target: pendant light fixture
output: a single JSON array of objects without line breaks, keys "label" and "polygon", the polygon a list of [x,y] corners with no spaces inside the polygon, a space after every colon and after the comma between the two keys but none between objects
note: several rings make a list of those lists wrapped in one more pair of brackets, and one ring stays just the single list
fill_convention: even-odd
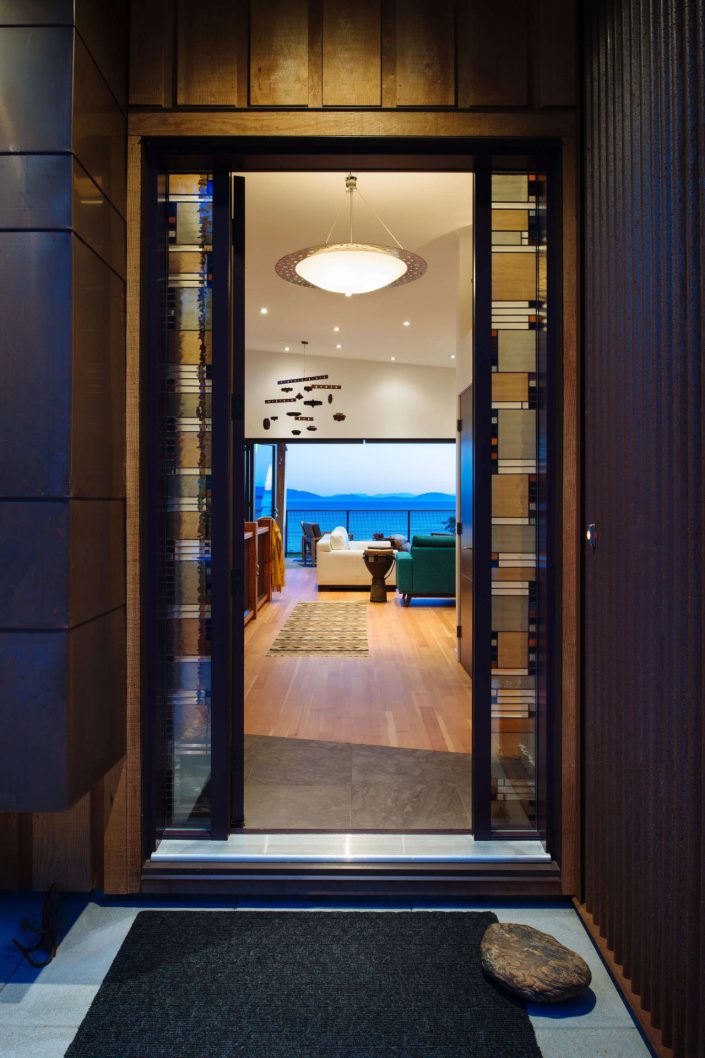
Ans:
[{"label": "pendant light fixture", "polygon": [[355,242],[353,236],[354,197],[357,193],[368,206],[357,186],[357,177],[349,174],[346,179],[349,238],[347,242],[334,243],[330,241],[338,219],[334,221],[325,243],[305,248],[280,258],[275,267],[277,274],[288,282],[350,296],[408,283],[420,278],[426,271],[428,265],[423,258],[405,249],[380,217],[369,207],[376,218],[395,242],[397,246]]}]

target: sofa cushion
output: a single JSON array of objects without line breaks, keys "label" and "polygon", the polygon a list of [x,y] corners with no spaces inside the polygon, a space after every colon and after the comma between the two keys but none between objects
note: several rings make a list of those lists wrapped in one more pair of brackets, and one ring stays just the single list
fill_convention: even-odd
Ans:
[{"label": "sofa cushion", "polygon": [[452,535],[414,535],[412,539],[412,549],[417,548],[455,548],[456,544],[456,537]]},{"label": "sofa cushion", "polygon": [[331,550],[350,550],[350,541],[346,528],[338,525],[330,534],[331,544]]}]

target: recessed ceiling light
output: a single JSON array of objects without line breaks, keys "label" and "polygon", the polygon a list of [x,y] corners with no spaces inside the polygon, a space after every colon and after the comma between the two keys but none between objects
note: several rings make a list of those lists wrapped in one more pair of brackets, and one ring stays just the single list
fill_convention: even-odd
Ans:
[{"label": "recessed ceiling light", "polygon": [[268,308],[266,307],[261,307],[259,311],[260,311],[260,314],[265,315],[269,314],[268,313]]},{"label": "recessed ceiling light", "polygon": [[336,326],[333,327],[333,331],[335,332],[339,332],[340,331],[340,327],[336,325]]},{"label": "recessed ceiling light", "polygon": [[290,351],[290,347],[289,346],[285,346],[284,349],[285,352],[289,352]]},{"label": "recessed ceiling light", "polygon": [[454,354],[450,354],[450,358],[453,359],[457,358],[456,357],[456,355]]},{"label": "recessed ceiling light", "polygon": [[340,344],[336,344],[336,348],[339,349],[343,348],[342,347],[342,345]]},{"label": "recessed ceiling light", "polygon": [[389,359],[393,362],[396,361],[396,357],[393,356]]},{"label": "recessed ceiling light", "polygon": [[403,322],[403,326],[407,327],[410,326],[410,321],[408,320],[404,320]]}]

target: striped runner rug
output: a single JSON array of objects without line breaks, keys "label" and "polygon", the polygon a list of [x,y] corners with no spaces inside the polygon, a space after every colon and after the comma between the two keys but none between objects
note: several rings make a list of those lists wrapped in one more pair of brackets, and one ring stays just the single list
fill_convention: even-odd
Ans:
[{"label": "striped runner rug", "polygon": [[367,602],[317,602],[301,602],[297,604],[268,652],[268,656],[342,656],[363,657],[369,655],[367,631]]}]

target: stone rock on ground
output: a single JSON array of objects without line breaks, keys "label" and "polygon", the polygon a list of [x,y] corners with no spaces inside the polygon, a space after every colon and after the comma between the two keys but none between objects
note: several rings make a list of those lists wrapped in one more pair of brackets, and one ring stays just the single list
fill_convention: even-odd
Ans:
[{"label": "stone rock on ground", "polygon": [[529,926],[516,924],[494,923],[485,932],[481,945],[482,968],[488,975],[512,992],[525,999],[541,1003],[555,1003],[574,998],[586,991],[591,982],[591,971],[583,958],[560,943],[552,936]]}]

